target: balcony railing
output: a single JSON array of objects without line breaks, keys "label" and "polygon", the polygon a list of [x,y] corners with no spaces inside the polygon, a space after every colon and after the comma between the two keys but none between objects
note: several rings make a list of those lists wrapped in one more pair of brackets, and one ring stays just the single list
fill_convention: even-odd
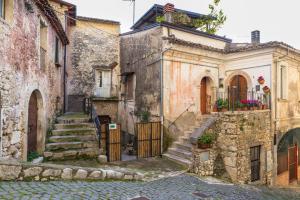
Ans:
[{"label": "balcony railing", "polygon": [[40,47],[40,69],[45,69],[46,65],[46,50],[44,48]]},{"label": "balcony railing", "polygon": [[270,93],[258,92],[254,90],[255,89],[242,92],[241,92],[234,88],[228,88],[227,91],[223,92],[217,92],[216,95],[216,100],[213,109],[214,112],[235,111],[258,110],[269,109],[271,108],[271,102],[270,104],[271,97]]}]

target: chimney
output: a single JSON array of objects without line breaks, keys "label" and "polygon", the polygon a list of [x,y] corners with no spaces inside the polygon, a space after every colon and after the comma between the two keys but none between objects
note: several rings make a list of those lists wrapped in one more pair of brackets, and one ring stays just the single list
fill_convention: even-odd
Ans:
[{"label": "chimney", "polygon": [[164,13],[165,21],[171,23],[173,22],[172,12],[173,13],[175,12],[175,8],[174,4],[168,3],[164,6]]},{"label": "chimney", "polygon": [[251,42],[254,44],[256,44],[260,43],[260,31],[258,30],[254,30],[256,31],[252,31],[251,34]]}]

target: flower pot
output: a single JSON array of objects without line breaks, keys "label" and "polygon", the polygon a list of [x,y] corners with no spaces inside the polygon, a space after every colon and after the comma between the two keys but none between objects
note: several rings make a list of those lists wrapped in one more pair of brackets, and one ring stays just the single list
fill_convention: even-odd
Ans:
[{"label": "flower pot", "polygon": [[262,110],[266,109],[266,105],[262,105]]},{"label": "flower pot", "polygon": [[258,83],[261,85],[263,85],[265,82],[265,80],[263,79],[258,79]]},{"label": "flower pot", "polygon": [[264,93],[267,94],[270,92],[270,88],[266,86],[266,87],[263,88]]},{"label": "flower pot", "polygon": [[255,106],[254,105],[253,110],[258,110],[258,108],[259,107]]},{"label": "flower pot", "polygon": [[243,111],[247,111],[248,109],[246,106],[242,108]]},{"label": "flower pot", "polygon": [[213,112],[218,112],[218,109],[215,105],[213,108]]},{"label": "flower pot", "polygon": [[222,108],[221,111],[223,112],[227,112],[229,110],[226,108]]},{"label": "flower pot", "polygon": [[237,108],[236,111],[241,111],[242,109],[241,108]]},{"label": "flower pot", "polygon": [[211,148],[211,144],[208,144],[198,143],[198,148],[203,149]]}]

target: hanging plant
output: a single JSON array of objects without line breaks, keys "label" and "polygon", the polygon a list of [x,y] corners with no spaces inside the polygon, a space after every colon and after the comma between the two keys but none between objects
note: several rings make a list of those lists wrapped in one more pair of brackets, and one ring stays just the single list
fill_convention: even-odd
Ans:
[{"label": "hanging plant", "polygon": [[259,76],[258,79],[258,83],[262,85],[265,83],[265,80],[263,76]]},{"label": "hanging plant", "polygon": [[270,93],[270,88],[268,86],[264,86],[263,89],[264,93],[266,94]]}]

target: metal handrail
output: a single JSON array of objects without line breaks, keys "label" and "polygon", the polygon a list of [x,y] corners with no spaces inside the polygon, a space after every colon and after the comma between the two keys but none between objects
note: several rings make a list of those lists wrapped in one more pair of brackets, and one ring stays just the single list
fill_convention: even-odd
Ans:
[{"label": "metal handrail", "polygon": [[168,129],[180,118],[181,118],[184,113],[188,112],[191,107],[195,105],[195,103],[190,104],[174,121],[169,124]]},{"label": "metal handrail", "polygon": [[84,103],[84,109],[85,113],[90,115],[90,121],[93,122],[96,129],[96,136],[98,140],[99,146],[100,149],[101,147],[101,137],[102,139],[101,132],[101,126],[100,121],[95,108],[92,102],[92,99],[90,98],[85,98]]}]

